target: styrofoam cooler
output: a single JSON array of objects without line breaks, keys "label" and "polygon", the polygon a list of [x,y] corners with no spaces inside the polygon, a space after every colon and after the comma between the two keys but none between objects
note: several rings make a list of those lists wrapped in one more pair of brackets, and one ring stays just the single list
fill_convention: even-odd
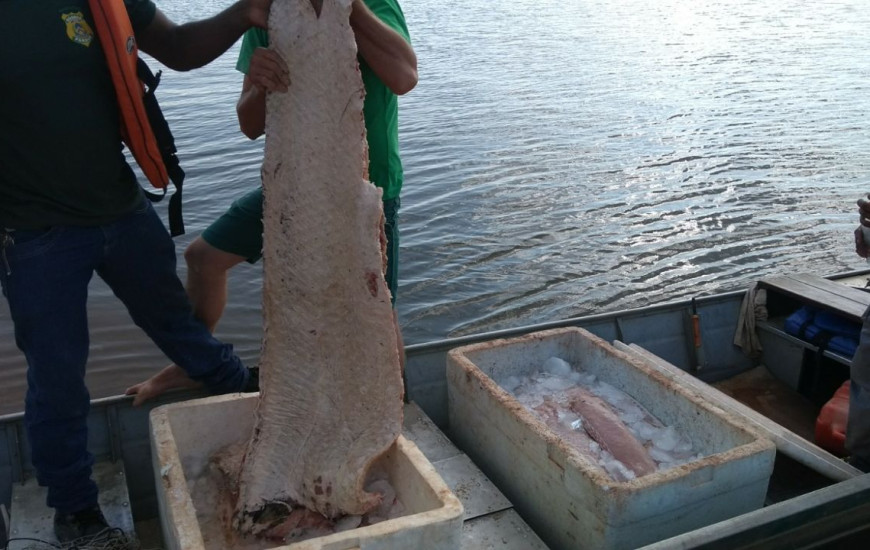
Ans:
[{"label": "styrofoam cooler", "polygon": [[[227,445],[246,441],[252,431],[257,394],[235,394],[194,400],[161,406],[150,412],[152,456],[160,515],[165,547],[172,550],[205,550],[212,547],[204,542],[188,482],[200,475],[211,455]],[[372,525],[272,548],[279,550],[406,550],[410,548],[423,548],[437,550],[454,550],[460,546],[463,517],[463,506],[414,443],[401,435],[380,462],[407,514]]]},{"label": "styrofoam cooler", "polygon": [[[563,328],[451,349],[447,362],[449,434],[504,493],[539,536],[554,549],[601,549],[614,550],[634,548],[748,512],[762,507],[775,458],[775,446],[739,418],[707,403],[698,393],[670,381],[593,334],[579,328]],[[550,357],[558,357],[628,394],[666,425],[672,425],[691,441],[695,454],[700,453],[703,458],[624,482],[614,481],[604,470],[555,435],[545,424],[498,384],[510,377],[534,374]]]}]

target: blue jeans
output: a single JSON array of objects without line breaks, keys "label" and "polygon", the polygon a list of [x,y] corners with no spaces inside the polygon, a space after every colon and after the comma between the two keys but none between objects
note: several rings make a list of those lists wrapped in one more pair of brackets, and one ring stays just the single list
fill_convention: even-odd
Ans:
[{"label": "blue jeans", "polygon": [[139,209],[114,223],[93,227],[56,226],[44,231],[8,231],[14,242],[5,248],[5,261],[0,256],[0,280],[14,322],[16,343],[24,354],[28,365],[25,422],[38,482],[48,488],[47,504],[63,514],[77,511],[97,503],[97,489],[90,477],[94,458],[87,450],[87,419],[90,398],[84,379],[89,343],[86,303],[89,282],[95,271],[127,308],[134,322],[144,330],[168,358],[184,369],[188,375],[216,393],[241,391],[250,375],[230,346],[215,339],[203,324],[194,318],[186,292],[176,273],[175,245],[147,199]]}]

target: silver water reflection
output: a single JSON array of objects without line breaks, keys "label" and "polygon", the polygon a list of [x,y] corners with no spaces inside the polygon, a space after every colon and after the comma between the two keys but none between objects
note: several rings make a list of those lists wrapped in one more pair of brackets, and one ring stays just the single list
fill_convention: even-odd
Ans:
[{"label": "silver water reflection", "polygon": [[[764,274],[810,270],[827,273],[865,266],[853,253],[854,201],[869,188],[870,138],[866,113],[870,103],[870,1],[756,1],[524,0],[496,3],[486,0],[406,0],[403,4],[420,62],[420,85],[401,101],[401,141],[407,170],[402,212],[402,265],[398,306],[406,340],[410,343],[740,288]],[[158,94],[176,133],[181,157],[189,175],[186,196],[188,235],[178,240],[178,252],[243,190],[257,184],[262,142],[249,143],[236,128],[234,108],[242,77],[234,70],[237,47],[208,68],[185,74],[167,72]],[[166,362],[130,322],[122,307],[98,281],[91,293],[92,352],[88,375],[95,395],[110,395],[154,372]],[[230,302],[217,334],[234,343],[244,358],[255,363],[260,345],[260,265],[244,266],[232,275]],[[25,366],[14,347],[5,303],[0,323],[0,410],[19,410]],[[158,4],[177,21],[213,12],[229,2],[164,0]]]}]

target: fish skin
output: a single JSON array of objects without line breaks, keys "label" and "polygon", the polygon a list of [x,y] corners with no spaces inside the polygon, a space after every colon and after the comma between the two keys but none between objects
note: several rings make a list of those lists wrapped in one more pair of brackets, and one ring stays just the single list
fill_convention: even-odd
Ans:
[{"label": "fish skin", "polygon": [[362,109],[365,92],[358,69],[355,39],[349,24],[351,0],[323,0],[319,17],[308,0],[274,0],[269,22],[270,45],[287,63],[292,82],[288,92],[268,94],[265,155],[262,171],[264,191],[264,333],[261,357],[261,388],[254,428],[240,472],[235,526],[243,532],[257,532],[256,515],[269,502],[279,501],[302,505],[329,518],[362,514],[380,503],[380,496],[363,490],[368,469],[395,441],[402,429],[403,385],[390,293],[382,273],[385,258],[381,191],[367,180],[367,149]]}]

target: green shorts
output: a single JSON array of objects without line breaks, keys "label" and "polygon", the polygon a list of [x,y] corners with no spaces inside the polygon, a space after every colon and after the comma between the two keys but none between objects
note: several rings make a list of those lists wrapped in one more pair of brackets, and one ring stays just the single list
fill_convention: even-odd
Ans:
[{"label": "green shorts", "polygon": [[[256,263],[262,256],[263,238],[262,240],[263,192],[262,187],[258,187],[235,200],[228,210],[208,227],[202,234],[202,238],[210,245],[222,251],[242,256],[250,263]],[[385,278],[391,293],[394,306],[397,292],[399,239],[399,218],[400,198],[384,200],[385,228],[387,243],[387,267]]]}]

